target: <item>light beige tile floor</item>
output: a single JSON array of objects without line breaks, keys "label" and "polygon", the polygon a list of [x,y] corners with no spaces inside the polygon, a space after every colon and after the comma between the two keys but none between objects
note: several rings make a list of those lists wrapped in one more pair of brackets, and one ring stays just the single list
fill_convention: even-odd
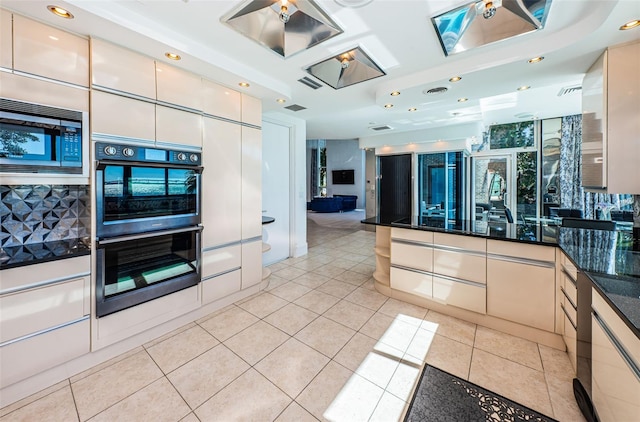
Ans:
[{"label": "light beige tile floor", "polygon": [[272,264],[272,275],[265,291],[232,305],[19,402],[0,410],[0,421],[210,421],[392,421],[401,420],[425,362],[480,385],[562,421],[583,421],[572,395],[572,369],[566,353],[383,296],[374,290],[372,275],[375,261],[373,255],[374,233],[355,229],[353,225],[340,229],[323,227],[309,220],[309,255]]}]

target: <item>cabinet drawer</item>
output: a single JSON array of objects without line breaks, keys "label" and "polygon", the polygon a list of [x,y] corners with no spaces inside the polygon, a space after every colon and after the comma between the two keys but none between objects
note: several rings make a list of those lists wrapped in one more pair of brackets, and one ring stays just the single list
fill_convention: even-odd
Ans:
[{"label": "cabinet drawer", "polygon": [[87,87],[89,83],[89,46],[88,40],[61,30],[17,15],[13,15],[13,24],[14,66],[15,70]]},{"label": "cabinet drawer", "polygon": [[629,421],[636,420],[640,414],[640,374],[637,362],[633,362],[632,366],[624,359],[618,345],[613,343],[618,340],[612,338],[611,328],[597,316],[592,315],[592,399],[599,418],[602,422],[617,421]]},{"label": "cabinet drawer", "polygon": [[486,268],[487,262],[485,256],[473,252],[467,253],[450,250],[439,249],[435,245],[433,253],[434,258],[433,265],[433,273],[445,275],[450,277],[482,283],[486,283]]},{"label": "cabinet drawer", "polygon": [[241,244],[210,250],[203,252],[202,261],[202,278],[204,279],[239,268],[241,265]]},{"label": "cabinet drawer", "polygon": [[487,248],[487,244],[485,239],[475,237],[438,233],[434,233],[434,244],[441,246],[483,253],[486,253]]},{"label": "cabinet drawer", "polygon": [[0,347],[0,385],[7,386],[54,367],[89,352],[90,336],[90,327],[89,316],[80,321],[7,344]]},{"label": "cabinet drawer", "polygon": [[567,353],[571,362],[573,369],[575,374],[577,370],[577,334],[576,329],[571,320],[563,313],[562,317],[564,322],[564,331],[563,338],[567,348]]},{"label": "cabinet drawer", "polygon": [[433,265],[433,248],[428,245],[405,243],[401,240],[392,240],[391,247],[391,264],[431,272]]},{"label": "cabinet drawer", "polygon": [[553,333],[555,324],[555,269],[551,267],[544,267],[491,259],[487,259],[487,314],[548,331]]},{"label": "cabinet drawer", "polygon": [[91,112],[92,132],[99,134],[106,134],[141,140],[155,141],[155,105],[151,103],[146,102],[106,93],[93,90],[91,96],[92,111]]},{"label": "cabinet drawer", "polygon": [[433,244],[434,234],[435,233],[431,232],[418,230],[397,228],[391,228],[391,238],[411,241],[423,243],[428,243]]},{"label": "cabinet drawer", "polygon": [[574,305],[577,305],[577,286],[573,279],[569,277],[564,273],[560,273],[563,281],[562,288],[566,294],[566,296],[570,298]]},{"label": "cabinet drawer", "polygon": [[556,247],[533,245],[523,243],[491,240],[487,240],[487,254],[494,254],[508,257],[512,257],[537,261],[555,262]]},{"label": "cabinet drawer", "polygon": [[433,280],[433,298],[446,304],[473,311],[482,314],[486,314],[486,288],[482,285],[474,285],[467,283],[442,278],[434,275]]},{"label": "cabinet drawer", "polygon": [[393,267],[390,268],[390,287],[395,289],[422,297],[431,299],[433,296],[433,276],[430,274],[426,274]]},{"label": "cabinet drawer", "polygon": [[225,297],[241,290],[241,270],[239,269],[234,271],[203,280],[202,285],[202,299],[203,305]]},{"label": "cabinet drawer", "polygon": [[81,277],[56,284],[0,296],[0,343],[66,323],[81,318],[89,313],[89,308],[86,303],[89,289],[87,278]]}]

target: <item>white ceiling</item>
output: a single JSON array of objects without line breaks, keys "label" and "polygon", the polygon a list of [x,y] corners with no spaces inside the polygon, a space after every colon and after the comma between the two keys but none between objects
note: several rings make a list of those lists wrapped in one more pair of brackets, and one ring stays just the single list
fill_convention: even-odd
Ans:
[{"label": "white ceiling", "polygon": [[[55,1],[75,14],[74,20],[64,20],[49,13],[45,7],[54,1],[1,0],[3,7],[83,35],[102,38],[165,61],[164,52],[171,51],[180,54],[183,60],[171,63],[262,99],[264,112],[280,111],[307,121],[307,138],[348,139],[376,136],[371,126],[389,125],[394,129],[383,132],[386,139],[392,133],[439,128],[436,133],[443,133],[442,127],[476,122],[485,125],[581,113],[581,93],[557,96],[561,89],[580,85],[585,72],[607,46],[640,39],[640,28],[624,31],[617,29],[627,21],[640,18],[640,0],[553,0],[545,29],[447,57],[444,56],[430,18],[465,3],[459,0],[373,0],[370,4],[357,8],[343,7],[335,0],[315,0],[343,29],[344,33],[316,46],[285,59],[229,28],[219,19],[242,2],[235,0],[127,0],[122,1],[78,0]],[[314,90],[296,81],[308,75],[304,69],[308,66],[359,45],[386,72],[385,76],[337,90],[327,86]],[[449,88],[448,92],[438,95],[424,95],[423,90],[441,86]],[[307,109],[295,113],[283,108],[294,103]],[[545,61],[528,65],[527,59],[544,55]],[[456,74],[463,79],[455,84],[447,80]],[[245,89],[236,84],[245,80],[252,85]],[[528,85],[532,88],[518,93],[517,86]],[[397,89],[402,94],[393,98],[389,94]],[[394,108],[384,109],[385,103],[394,103]],[[466,103],[457,102],[461,97],[470,98]],[[285,104],[276,103],[277,98],[287,99]]]}]

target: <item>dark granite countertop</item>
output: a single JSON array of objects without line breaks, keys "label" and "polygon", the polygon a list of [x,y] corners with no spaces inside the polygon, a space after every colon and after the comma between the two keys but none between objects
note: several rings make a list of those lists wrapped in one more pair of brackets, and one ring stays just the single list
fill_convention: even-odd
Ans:
[{"label": "dark granite countertop", "polygon": [[596,289],[618,314],[632,331],[640,338],[640,245],[634,244],[632,232],[626,231],[607,231],[569,228],[540,224],[522,224],[473,221],[461,221],[454,223],[435,222],[418,218],[382,221],[378,216],[361,221],[367,224],[423,230],[527,243],[539,244],[560,247],[579,269],[587,274]]},{"label": "dark granite countertop", "polygon": [[13,268],[74,257],[86,255],[90,254],[90,247],[87,239],[79,239],[63,240],[17,246],[11,246],[0,248],[0,270]]}]

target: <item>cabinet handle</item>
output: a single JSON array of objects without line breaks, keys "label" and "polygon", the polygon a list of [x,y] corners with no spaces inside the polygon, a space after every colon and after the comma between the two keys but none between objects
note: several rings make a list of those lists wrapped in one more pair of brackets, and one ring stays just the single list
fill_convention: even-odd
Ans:
[{"label": "cabinet handle", "polygon": [[563,265],[561,269],[562,273],[564,273],[567,278],[571,281],[573,285],[577,288],[577,281],[573,278],[572,274],[568,272],[564,265]]},{"label": "cabinet handle", "polygon": [[84,272],[86,273],[81,273],[67,276],[56,279],[48,280],[18,287],[10,288],[0,291],[0,296],[36,289],[48,286],[57,284],[61,284],[89,276],[91,272]]},{"label": "cabinet handle", "polygon": [[[84,321],[89,319],[91,317],[88,315],[84,316],[84,317],[51,327],[35,332],[26,335],[21,337],[6,341],[0,344],[0,347],[3,347],[25,340],[44,334]],[[43,353],[47,353],[44,350]]]},{"label": "cabinet handle", "polygon": [[562,310],[572,326],[577,332],[577,326],[574,322],[571,317],[567,312],[564,306],[564,305],[560,304]]},{"label": "cabinet handle", "polygon": [[464,284],[476,287],[485,288],[486,288],[486,284],[456,278],[444,275],[438,274],[434,274],[434,277],[457,283]]},{"label": "cabinet handle", "polygon": [[567,294],[563,287],[560,287],[561,291],[565,297],[570,303],[573,308],[577,311],[577,306],[573,301]]},{"label": "cabinet handle", "polygon": [[508,262],[520,264],[530,265],[548,268],[555,268],[555,263],[553,262],[522,258],[508,256],[489,253],[486,256],[490,259],[498,260]]},{"label": "cabinet handle", "polygon": [[203,278],[202,279],[203,282],[220,276],[236,271],[241,269],[241,267],[234,267],[234,268],[217,273]]},{"label": "cabinet handle", "polygon": [[596,321],[617,351],[636,377],[639,382],[640,380],[640,369],[631,356],[626,350],[622,344],[617,338],[612,331],[601,318],[594,308],[592,308],[592,318]]},{"label": "cabinet handle", "polygon": [[432,248],[432,244],[424,242],[417,241],[411,240],[399,239],[395,238],[391,238],[391,241],[394,243],[412,246],[416,246],[426,248]]},{"label": "cabinet handle", "polygon": [[449,246],[439,245],[434,244],[433,248],[436,249],[450,252],[463,253],[469,255],[477,256],[479,257],[486,258],[487,254],[484,252],[480,252],[476,250],[472,250],[456,247]]},{"label": "cabinet handle", "polygon": [[391,267],[394,268],[412,272],[430,276],[433,276],[434,274],[429,272],[412,268],[399,265],[395,264],[392,264]]}]

